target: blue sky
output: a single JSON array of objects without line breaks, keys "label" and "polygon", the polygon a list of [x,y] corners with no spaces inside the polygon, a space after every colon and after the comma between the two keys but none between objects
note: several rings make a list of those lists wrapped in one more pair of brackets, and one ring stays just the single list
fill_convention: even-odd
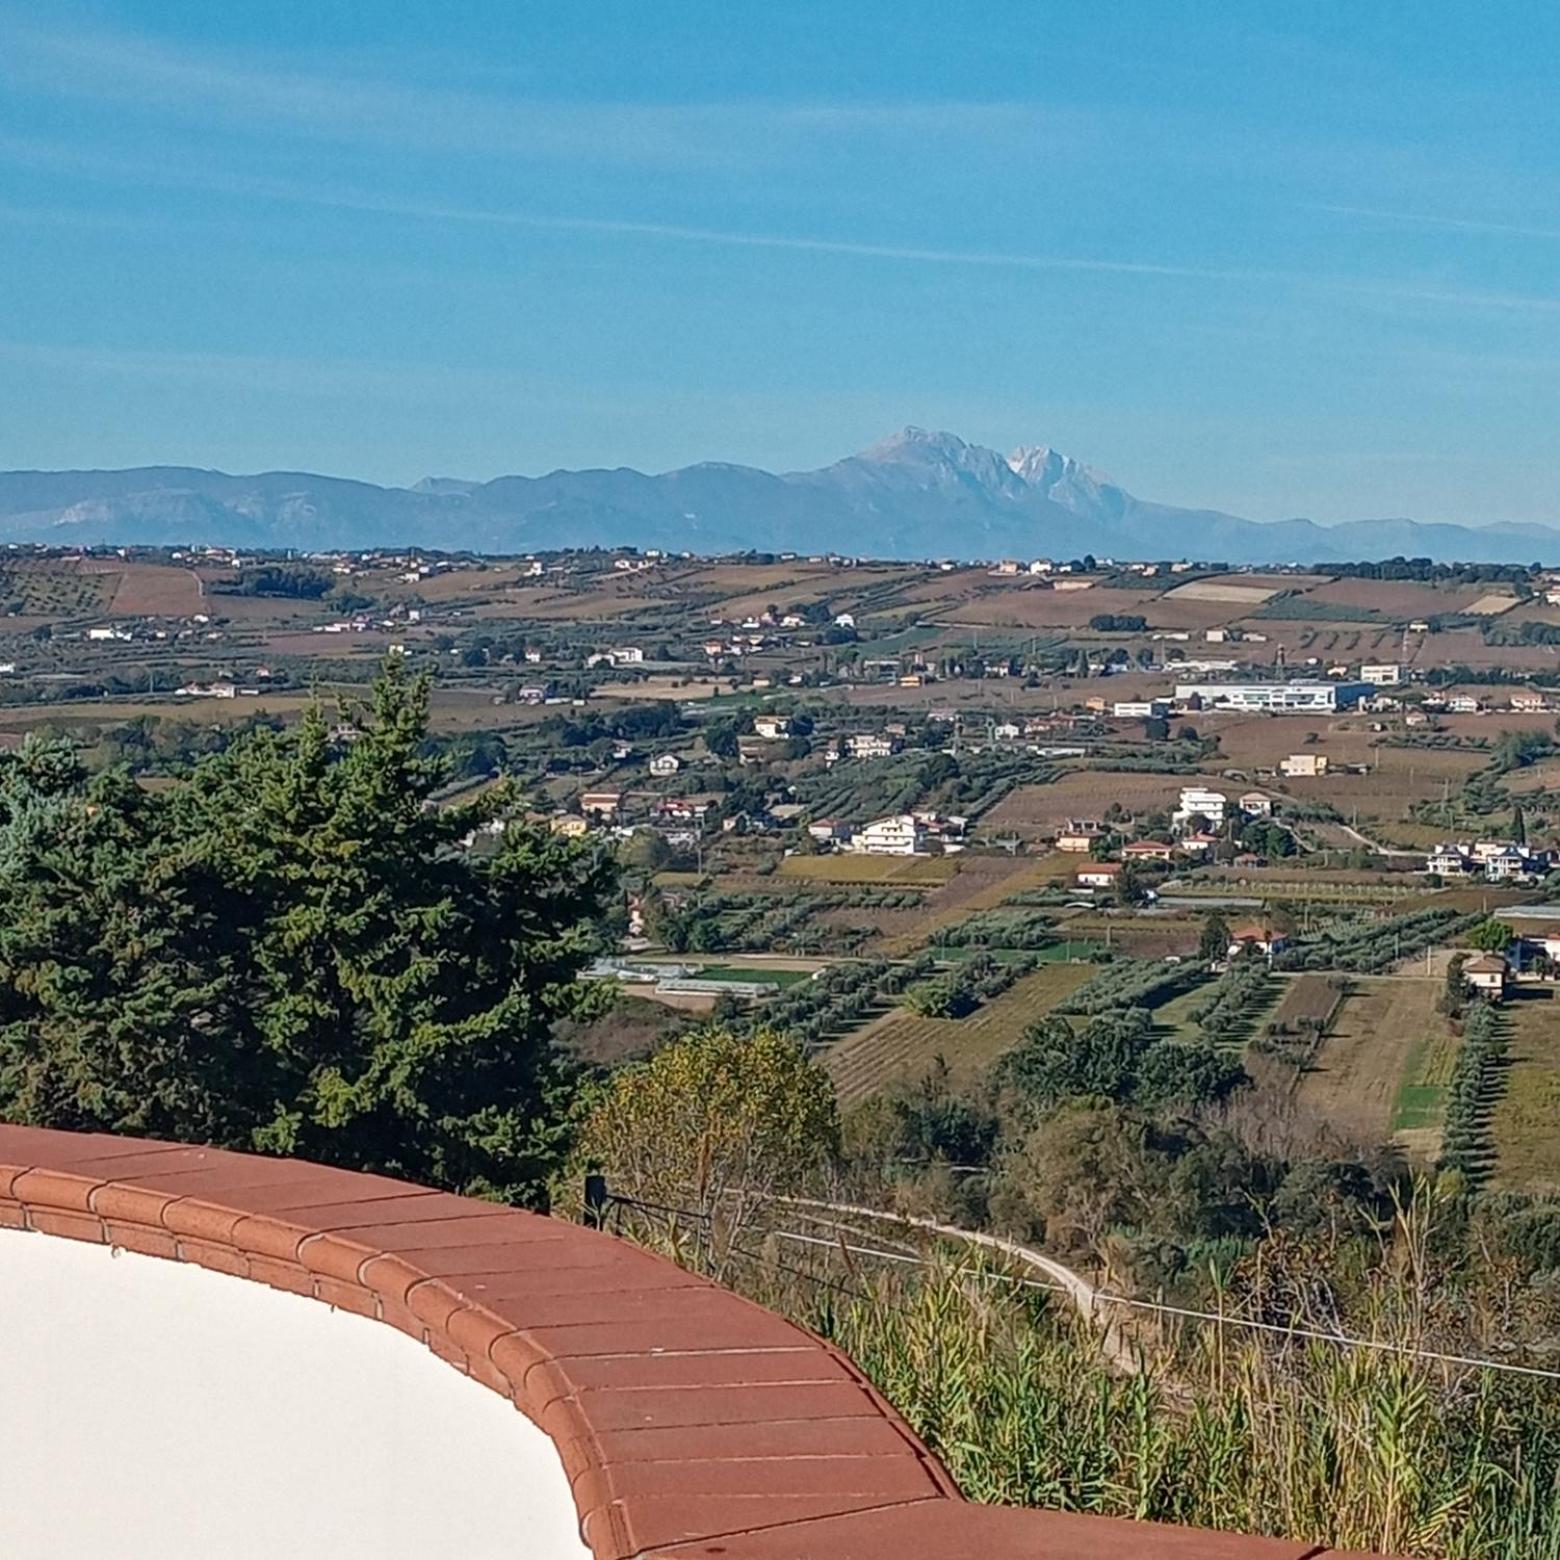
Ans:
[{"label": "blue sky", "polygon": [[0,467],[191,463],[241,471],[290,466],[386,481],[625,463],[656,470],[710,457],[788,469],[822,464],[908,423],[948,428],[982,444],[1050,443],[1103,468],[1140,495],[1267,517],[1560,520],[1560,8],[1537,4],[1058,3],[686,0],[411,0],[396,7],[326,0],[0,1]]}]

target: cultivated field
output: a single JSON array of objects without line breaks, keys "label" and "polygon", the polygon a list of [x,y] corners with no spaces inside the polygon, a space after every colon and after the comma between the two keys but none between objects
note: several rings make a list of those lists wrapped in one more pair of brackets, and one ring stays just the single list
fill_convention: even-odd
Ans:
[{"label": "cultivated field", "polygon": [[202,611],[216,612],[226,607],[228,598],[215,598],[209,603],[203,601],[204,586],[201,580],[192,570],[176,567],[140,563],[124,566],[113,594],[109,611],[115,616],[186,617]]},{"label": "cultivated field", "polygon": [[1397,1125],[1399,1102],[1409,1065],[1421,1046],[1450,1042],[1450,1023],[1436,1008],[1445,983],[1434,978],[1388,977],[1351,977],[1350,991],[1340,1004],[1330,1032],[1299,1087],[1299,1101],[1323,1117],[1347,1137],[1363,1145],[1385,1143]]},{"label": "cultivated field", "polygon": [[1295,1028],[1315,1023],[1325,1028],[1345,995],[1345,983],[1341,977],[1316,972],[1301,974],[1285,981],[1283,994],[1271,1017],[1273,1024]]},{"label": "cultivated field", "polygon": [[835,1043],[822,1058],[843,1104],[854,1103],[895,1083],[916,1079],[941,1055],[957,1078],[969,1080],[1019,1042],[1026,1028],[1096,973],[1096,965],[1052,963],[1025,977],[965,1020],[927,1019],[898,1009]]},{"label": "cultivated field", "polygon": [[1194,581],[1180,586],[1168,593],[1168,597],[1181,601],[1187,600],[1246,606],[1260,605],[1274,595],[1282,587],[1278,584],[1265,585],[1218,579]]},{"label": "cultivated field", "polygon": [[1437,585],[1412,581],[1383,581],[1358,578],[1340,578],[1307,593],[1306,599],[1328,605],[1377,611],[1399,619],[1427,619],[1468,610],[1470,604],[1486,593],[1482,586]]},{"label": "cultivated field", "polygon": [[1455,1068],[1460,1042],[1449,1023],[1436,1025],[1412,1046],[1406,1061],[1392,1117],[1393,1139],[1419,1163],[1432,1164],[1440,1151],[1447,1090]]},{"label": "cultivated field", "polygon": [[1378,747],[1369,774],[1332,773],[1316,778],[1284,779],[1273,782],[1275,790],[1301,799],[1328,802],[1349,820],[1357,810],[1361,819],[1381,818],[1406,821],[1415,805],[1452,796],[1471,773],[1488,765],[1488,755],[1421,747],[1398,748]]},{"label": "cultivated field", "polygon": [[1494,592],[1480,596],[1466,607],[1466,612],[1483,616],[1498,616],[1510,610],[1518,604],[1518,598],[1512,594],[1501,592]]},{"label": "cultivated field", "polygon": [[942,885],[953,880],[961,867],[958,857],[918,857],[846,854],[786,857],[780,868],[780,876],[813,882],[836,884],[869,884]]},{"label": "cultivated field", "polygon": [[923,945],[934,933],[976,912],[995,908],[1014,893],[1053,885],[1059,873],[1069,872],[1071,858],[1053,854],[1041,858],[961,856],[961,873],[947,887],[928,895],[921,906],[892,921],[887,914],[878,918],[885,935],[875,951],[888,956],[901,956]]},{"label": "cultivated field", "polygon": [[1560,1191],[1560,1001],[1551,987],[1537,991],[1525,990],[1507,1004],[1505,1012],[1511,1027],[1505,1087],[1494,1114],[1493,1131],[1497,1152],[1494,1180],[1497,1186],[1530,1191]]}]

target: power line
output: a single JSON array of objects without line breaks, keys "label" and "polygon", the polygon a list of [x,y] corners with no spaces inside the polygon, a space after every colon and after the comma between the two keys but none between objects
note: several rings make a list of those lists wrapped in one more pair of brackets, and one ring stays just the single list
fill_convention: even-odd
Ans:
[{"label": "power line", "polygon": [[[1287,1337],[1401,1355],[1412,1358],[1552,1380],[1560,1380],[1560,1371],[1427,1349],[1376,1339],[1363,1338],[1294,1324],[1276,1323],[1127,1297],[1096,1290],[1093,1295],[1096,1305],[1112,1305],[1236,1328],[1260,1331]],[[925,1258],[848,1244],[792,1231],[774,1231],[776,1238],[828,1249],[840,1249],[875,1259],[926,1268],[932,1266]],[[1018,1287],[1065,1294],[1069,1293],[1065,1286],[1018,1275],[968,1268],[955,1270],[965,1275],[989,1278]]]},{"label": "power line", "polygon": [[[1239,1329],[1434,1362],[1560,1382],[1560,1370],[1429,1349],[1290,1323],[1278,1323],[1123,1296],[1088,1287],[1087,1301],[1072,1286],[1004,1272],[964,1268],[954,1270],[966,1276],[988,1278],[1017,1287],[1066,1295],[1092,1319],[1098,1307],[1112,1306]],[[885,1250],[788,1230],[770,1231],[774,1238],[929,1270],[934,1265],[920,1254]],[[928,1227],[942,1239],[962,1239],[1016,1254],[1011,1244],[975,1231],[963,1231],[878,1210],[813,1203],[827,1209],[883,1219],[909,1228]],[[864,1301],[871,1296],[734,1245],[732,1251]],[[669,1217],[710,1218],[709,1213],[668,1207],[613,1193],[610,1202]],[[842,1231],[848,1227],[809,1213],[801,1206],[812,1199],[781,1198],[808,1219]]]}]

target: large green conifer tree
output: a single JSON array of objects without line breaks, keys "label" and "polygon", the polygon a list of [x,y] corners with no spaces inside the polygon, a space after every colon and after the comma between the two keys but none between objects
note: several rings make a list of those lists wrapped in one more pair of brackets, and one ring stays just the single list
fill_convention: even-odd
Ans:
[{"label": "large green conifer tree", "polygon": [[611,884],[612,867],[591,849],[512,822],[486,851],[462,843],[505,805],[501,788],[468,805],[434,806],[443,766],[425,757],[429,688],[391,661],[374,690],[371,707],[334,732],[318,707],[292,732],[257,731],[197,765],[169,791],[150,794],[119,773],[89,777],[65,744],[34,744],[0,759],[0,1117],[35,1124],[141,1133],[291,1154],[523,1202],[538,1202],[565,1148],[568,1075],[548,1039],[554,1022],[590,1003],[576,981]]}]

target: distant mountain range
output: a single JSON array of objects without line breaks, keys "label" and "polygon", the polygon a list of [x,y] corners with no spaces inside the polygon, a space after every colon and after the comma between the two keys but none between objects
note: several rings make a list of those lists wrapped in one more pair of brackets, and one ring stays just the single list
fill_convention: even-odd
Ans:
[{"label": "distant mountain range", "polygon": [[408,490],[290,471],[241,476],[189,468],[0,473],[0,541],[101,545],[202,543],[306,550],[403,546],[505,553],[598,545],[719,553],[747,550],[849,553],[864,557],[989,559],[1082,555],[1159,559],[1185,557],[1263,564],[1310,564],[1405,555],[1482,562],[1560,562],[1560,529],[1526,524],[1467,526],[1382,518],[1324,526],[1299,518],[1269,523],[1138,499],[1102,474],[1047,447],[1023,447],[1007,456],[948,434],[911,428],[821,470],[781,474],[733,464],[703,463],[654,476],[624,468],[503,477],[487,482],[428,477]]}]

